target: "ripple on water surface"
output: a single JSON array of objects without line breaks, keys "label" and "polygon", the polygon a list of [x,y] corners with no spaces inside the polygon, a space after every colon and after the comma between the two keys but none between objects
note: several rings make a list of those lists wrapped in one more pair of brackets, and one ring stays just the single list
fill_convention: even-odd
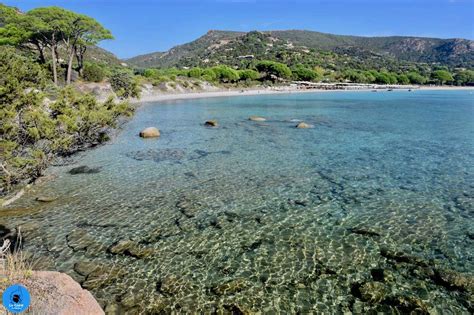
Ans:
[{"label": "ripple on water surface", "polygon": [[[167,102],[144,105],[113,142],[79,156],[75,164],[49,169],[57,178],[34,188],[28,196],[1,212],[0,223],[11,229],[21,224],[26,249],[38,256],[43,268],[52,268],[68,273],[93,293],[107,310],[118,307],[125,312],[155,312],[288,313],[327,313],[380,311],[473,313],[473,164],[473,97],[466,92],[400,92],[387,93],[330,93],[205,99]],[[159,126],[162,138],[146,140],[137,137],[138,131],[147,126]],[[83,164],[98,172],[70,175],[69,170]],[[39,204],[33,199],[43,195],[60,197],[51,203]],[[218,119],[219,128],[206,128],[202,124],[207,119]],[[296,121],[305,121],[315,128],[302,130],[294,128]],[[248,121],[250,115],[266,117],[266,122]]]}]

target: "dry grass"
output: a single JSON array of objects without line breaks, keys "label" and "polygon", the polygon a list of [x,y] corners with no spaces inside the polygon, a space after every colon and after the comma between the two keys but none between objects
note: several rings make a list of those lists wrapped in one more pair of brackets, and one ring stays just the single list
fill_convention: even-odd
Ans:
[{"label": "dry grass", "polygon": [[9,239],[4,239],[1,247],[0,248],[0,290],[3,290],[10,285],[16,283],[24,281],[32,275],[34,262],[21,251],[22,241],[21,232],[18,231],[16,242],[15,241],[14,247]]}]

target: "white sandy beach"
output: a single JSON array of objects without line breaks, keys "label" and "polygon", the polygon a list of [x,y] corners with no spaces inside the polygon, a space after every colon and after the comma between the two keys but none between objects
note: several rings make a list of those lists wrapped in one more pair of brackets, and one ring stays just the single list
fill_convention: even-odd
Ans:
[{"label": "white sandy beach", "polygon": [[[337,89],[330,90],[326,89],[299,89],[292,86],[281,86],[283,87],[263,88],[233,89],[225,89],[214,91],[184,92],[176,93],[158,92],[149,93],[140,97],[140,99],[133,99],[131,103],[141,103],[173,100],[207,98],[241,96],[264,95],[277,94],[310,93],[335,92],[365,92],[373,90],[372,88]],[[463,90],[474,91],[474,87],[438,86],[399,86],[381,87],[377,87],[377,91],[382,92],[392,88],[399,90],[406,91],[410,89],[415,90]]]}]

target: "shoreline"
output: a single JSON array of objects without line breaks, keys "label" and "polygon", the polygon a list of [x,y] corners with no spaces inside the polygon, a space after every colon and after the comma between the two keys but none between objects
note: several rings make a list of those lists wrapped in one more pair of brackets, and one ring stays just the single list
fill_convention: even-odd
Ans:
[{"label": "shoreline", "polygon": [[243,96],[268,95],[282,95],[293,94],[316,93],[339,92],[368,92],[374,90],[382,92],[390,89],[403,91],[410,90],[439,90],[448,91],[461,90],[474,91],[474,87],[466,86],[395,86],[397,87],[392,86],[372,88],[329,89],[299,89],[288,86],[284,86],[280,88],[262,88],[234,89],[230,89],[211,91],[207,91],[171,93],[153,93],[142,96],[138,99],[131,99],[129,103],[136,104],[153,102],[192,99],[224,97]]}]

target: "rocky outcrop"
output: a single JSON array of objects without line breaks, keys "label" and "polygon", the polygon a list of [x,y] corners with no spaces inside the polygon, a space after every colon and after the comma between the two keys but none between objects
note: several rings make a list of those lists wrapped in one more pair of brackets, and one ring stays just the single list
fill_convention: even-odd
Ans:
[{"label": "rocky outcrop", "polygon": [[91,293],[86,290],[82,289],[80,285],[69,276],[63,273],[48,271],[34,271],[32,276],[27,278],[22,282],[29,290],[32,298],[30,311],[35,314],[88,314],[92,315],[105,314]]},{"label": "rocky outcrop", "polygon": [[139,136],[143,138],[153,138],[160,137],[160,131],[155,127],[149,127],[147,128],[146,128],[139,133]]}]

